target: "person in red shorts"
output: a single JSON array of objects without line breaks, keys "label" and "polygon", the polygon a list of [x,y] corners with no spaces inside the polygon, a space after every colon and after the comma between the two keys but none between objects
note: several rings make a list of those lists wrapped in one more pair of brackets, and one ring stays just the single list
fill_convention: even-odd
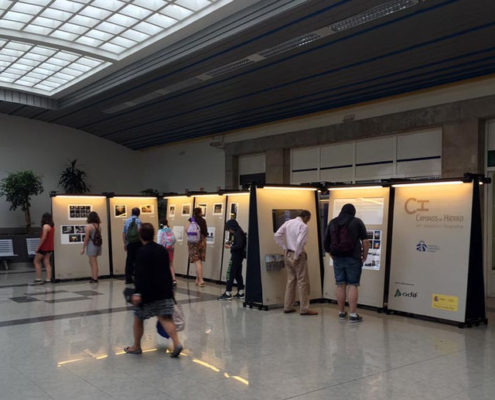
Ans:
[{"label": "person in red shorts", "polygon": [[[54,232],[55,232],[53,219],[51,213],[44,213],[41,220],[42,231],[39,245],[35,252],[34,263],[36,273],[36,277],[34,284],[50,283],[52,278],[51,258],[54,248]],[[42,261],[46,271],[46,276],[44,282],[42,279]]]}]

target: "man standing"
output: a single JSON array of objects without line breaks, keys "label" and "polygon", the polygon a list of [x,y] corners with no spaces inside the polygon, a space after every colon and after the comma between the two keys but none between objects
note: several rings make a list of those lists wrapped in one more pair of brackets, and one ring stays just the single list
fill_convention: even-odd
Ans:
[{"label": "man standing", "polygon": [[131,217],[124,222],[123,235],[124,249],[127,253],[125,271],[125,278],[126,284],[130,284],[134,283],[134,276],[136,256],[138,250],[142,245],[140,240],[139,233],[141,226],[141,220],[139,219],[140,209],[136,207],[133,208]]},{"label": "man standing", "polygon": [[300,310],[300,315],[318,315],[317,311],[309,309],[309,299],[310,289],[307,260],[307,255],[303,247],[307,244],[308,229],[307,224],[311,217],[311,213],[304,209],[299,216],[284,223],[277,231],[274,236],[277,244],[284,249],[285,257],[285,264],[287,271],[287,280],[284,303],[284,313],[290,313],[296,311],[294,307],[296,286],[299,292]]},{"label": "man standing", "polygon": [[358,289],[362,270],[362,266],[368,255],[369,245],[366,228],[362,220],[355,217],[356,210],[353,204],[345,204],[337,217],[331,220],[326,232],[324,245],[325,249],[331,256],[333,260],[334,271],[337,288],[336,293],[339,311],[339,319],[343,320],[347,318],[347,312],[345,312],[346,290],[349,285],[349,298],[348,298],[350,310],[349,322],[362,322],[362,317],[357,313],[358,293]]}]

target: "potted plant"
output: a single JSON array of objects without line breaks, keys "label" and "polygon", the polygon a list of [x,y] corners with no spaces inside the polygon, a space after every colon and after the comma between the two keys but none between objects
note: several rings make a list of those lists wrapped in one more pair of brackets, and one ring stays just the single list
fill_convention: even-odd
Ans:
[{"label": "potted plant", "polygon": [[25,212],[25,218],[26,228],[29,233],[31,225],[30,207],[31,196],[38,195],[43,192],[42,182],[40,177],[35,175],[33,171],[27,170],[10,174],[0,182],[0,196],[5,196],[7,201],[11,203],[10,210],[15,210],[19,207]]},{"label": "potted plant", "polygon": [[86,181],[86,176],[87,176],[85,172],[76,167],[77,159],[73,160],[70,163],[61,174],[59,180],[59,185],[63,188],[65,193],[72,194],[80,194],[89,192],[90,188]]}]

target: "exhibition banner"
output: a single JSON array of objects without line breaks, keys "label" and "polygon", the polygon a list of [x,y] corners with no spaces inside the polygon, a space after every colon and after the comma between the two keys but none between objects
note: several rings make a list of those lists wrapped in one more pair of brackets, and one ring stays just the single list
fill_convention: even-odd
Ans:
[{"label": "exhibition banner", "polygon": [[470,247],[473,184],[460,182],[452,183],[443,182],[435,185],[411,185],[396,187],[395,192],[393,231],[388,305],[388,309],[460,322],[465,320]]}]

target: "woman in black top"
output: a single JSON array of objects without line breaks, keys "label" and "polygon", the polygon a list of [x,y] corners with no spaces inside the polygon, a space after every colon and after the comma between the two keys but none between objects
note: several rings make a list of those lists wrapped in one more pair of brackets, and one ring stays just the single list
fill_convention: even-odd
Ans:
[{"label": "woman in black top", "polygon": [[196,267],[196,285],[202,287],[206,286],[203,280],[203,263],[206,257],[206,238],[208,235],[207,225],[205,220],[202,216],[202,211],[199,207],[193,209],[193,217],[189,219],[188,223],[186,225],[185,229],[187,234],[190,225],[193,221],[199,225],[200,231],[201,236],[199,241],[193,243],[188,241],[189,261],[191,263],[195,263]]},{"label": "woman in black top", "polygon": [[[244,297],[244,285],[242,273],[242,264],[243,260],[246,256],[246,234],[235,219],[231,219],[226,222],[226,230],[228,230],[233,237],[233,241],[226,243],[225,247],[231,249],[231,265],[230,274],[227,281],[226,290],[217,300],[230,300],[233,298],[240,299]],[[234,278],[237,282],[237,294],[233,296],[232,293],[232,289]]]},{"label": "woman in black top", "polygon": [[143,223],[139,232],[143,245],[137,252],[135,268],[135,285],[136,291],[131,300],[136,307],[134,321],[134,345],[125,348],[126,353],[135,354],[142,354],[141,341],[144,331],[144,320],[156,315],[175,346],[170,357],[178,357],[183,348],[179,340],[175,325],[172,318],[174,307],[173,282],[169,266],[168,253],[164,247],[154,242],[154,227],[148,223]]}]

